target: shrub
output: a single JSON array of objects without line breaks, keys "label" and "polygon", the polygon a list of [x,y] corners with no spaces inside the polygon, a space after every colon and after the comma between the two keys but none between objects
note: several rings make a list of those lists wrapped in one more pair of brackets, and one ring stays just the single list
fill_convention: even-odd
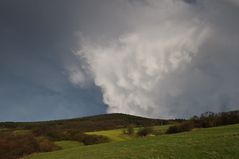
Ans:
[{"label": "shrub", "polygon": [[49,140],[45,137],[40,137],[36,140],[38,140],[39,146],[39,151],[44,152],[50,152],[51,151],[61,149],[59,147],[55,145],[52,141]]},{"label": "shrub", "polygon": [[57,141],[62,140],[66,140],[70,137],[68,136],[66,136],[65,132],[62,130],[58,130],[54,128],[43,126],[38,126],[40,127],[33,128],[32,131],[35,136],[44,136],[48,138],[50,140]]},{"label": "shrub", "polygon": [[194,123],[190,121],[186,121],[184,122],[183,122],[179,124],[172,126],[170,126],[166,132],[168,134],[183,132],[187,131],[191,131],[194,127]]},{"label": "shrub", "polygon": [[0,148],[1,152],[0,159],[12,159],[29,154],[35,152],[39,150],[39,146],[36,139],[31,135],[8,135],[0,138]]},{"label": "shrub", "polygon": [[54,143],[53,143],[48,140],[45,139],[45,140],[40,141],[35,137],[31,134],[23,134],[19,135],[13,134],[1,134],[0,143],[0,159],[14,159],[19,158],[26,155],[30,154],[34,152],[39,152],[55,150],[53,149],[55,148]]},{"label": "shrub", "polygon": [[82,140],[81,138],[81,142],[85,145],[90,145],[94,144],[105,143],[110,141],[109,138],[105,137],[106,136],[96,135],[90,135],[84,134]]},{"label": "shrub", "polygon": [[126,127],[128,128],[123,130],[123,134],[130,135],[134,135],[135,131],[134,130],[134,125],[129,125]]},{"label": "shrub", "polygon": [[161,130],[155,130],[151,133],[156,136],[157,136],[165,134],[165,132]]},{"label": "shrub", "polygon": [[178,127],[179,126],[174,125],[172,126],[171,126],[167,129],[166,133],[169,134],[178,133],[179,132]]},{"label": "shrub", "polygon": [[139,129],[137,133],[138,136],[147,136],[153,133],[153,128],[151,127],[146,127]]}]

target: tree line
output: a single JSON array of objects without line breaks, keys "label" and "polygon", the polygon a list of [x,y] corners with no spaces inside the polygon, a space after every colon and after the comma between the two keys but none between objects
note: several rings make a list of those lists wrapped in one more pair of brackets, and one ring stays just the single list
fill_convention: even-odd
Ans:
[{"label": "tree line", "polygon": [[199,116],[195,116],[188,120],[181,122],[169,127],[167,131],[167,133],[175,133],[187,131],[191,131],[194,128],[206,128],[220,126],[226,125],[235,124],[239,123],[239,111],[232,111],[228,112],[223,112],[219,113],[207,112],[204,113]]}]

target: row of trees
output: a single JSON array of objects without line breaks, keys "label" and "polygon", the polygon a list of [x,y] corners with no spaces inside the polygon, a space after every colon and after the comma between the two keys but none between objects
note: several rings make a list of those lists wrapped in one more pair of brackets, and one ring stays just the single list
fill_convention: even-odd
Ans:
[{"label": "row of trees", "polygon": [[170,127],[169,128],[167,131],[167,133],[176,133],[185,131],[189,131],[193,129],[194,128],[205,128],[219,126],[233,124],[239,123],[239,111],[230,111],[232,112],[227,112],[217,113],[207,112],[200,115],[202,116],[195,116],[190,119]]}]

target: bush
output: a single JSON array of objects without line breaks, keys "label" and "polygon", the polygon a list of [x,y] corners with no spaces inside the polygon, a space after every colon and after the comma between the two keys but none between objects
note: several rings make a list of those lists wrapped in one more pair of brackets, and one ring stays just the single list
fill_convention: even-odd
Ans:
[{"label": "bush", "polygon": [[172,126],[170,126],[166,132],[168,134],[183,132],[187,131],[191,131],[194,127],[194,126],[193,122],[189,121],[185,121],[185,122]]},{"label": "bush", "polygon": [[159,130],[155,130],[151,133],[156,136],[157,136],[165,134],[165,131]]},{"label": "bush", "polygon": [[0,159],[11,159],[18,158],[21,156],[22,156],[35,152],[39,151],[39,146],[37,140],[31,135],[27,134],[25,135],[9,135],[2,137],[1,135],[0,144],[0,148],[1,152]]},{"label": "bush", "polygon": [[166,133],[169,134],[178,133],[179,132],[178,127],[179,126],[174,125],[172,126],[171,126],[167,129]]},{"label": "bush", "polygon": [[109,138],[105,137],[106,136],[96,135],[90,135],[84,134],[82,140],[81,138],[81,142],[85,145],[89,145],[96,144],[105,143],[110,141]]},{"label": "bush", "polygon": [[40,141],[35,137],[31,134],[23,134],[19,135],[9,134],[5,135],[1,134],[0,143],[0,159],[14,159],[19,158],[26,155],[36,152],[50,151],[55,149],[56,147],[53,143],[46,139],[41,141]]},{"label": "bush", "polygon": [[57,141],[62,140],[66,140],[70,137],[65,135],[67,134],[64,133],[64,131],[55,129],[56,128],[53,128],[49,127],[51,128],[44,126],[38,126],[40,127],[33,128],[32,131],[35,136],[44,136],[48,138],[50,140]]},{"label": "bush", "polygon": [[134,126],[133,125],[129,125],[126,127],[128,128],[123,130],[123,134],[130,135],[134,135],[135,131],[134,133]]},{"label": "bush", "polygon": [[41,152],[50,152],[51,151],[61,149],[59,147],[55,145],[52,141],[50,141],[45,137],[40,137],[38,138],[39,150]]},{"label": "bush", "polygon": [[138,136],[144,136],[142,137],[147,136],[153,133],[153,128],[151,127],[145,127],[140,129],[139,129],[137,133]]}]

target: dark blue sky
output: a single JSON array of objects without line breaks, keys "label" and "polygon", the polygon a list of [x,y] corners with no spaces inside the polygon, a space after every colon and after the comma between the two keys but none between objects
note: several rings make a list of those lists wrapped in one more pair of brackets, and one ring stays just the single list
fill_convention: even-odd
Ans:
[{"label": "dark blue sky", "polygon": [[85,27],[85,22],[83,14],[88,4],[83,5],[77,0],[19,0],[1,0],[0,3],[0,121],[19,121],[44,120],[66,118],[70,118],[95,114],[105,113],[106,108],[102,101],[100,90],[93,86],[90,88],[84,89],[74,86],[69,82],[68,75],[64,67],[65,59],[74,59],[72,52],[77,46],[76,32]]}]

